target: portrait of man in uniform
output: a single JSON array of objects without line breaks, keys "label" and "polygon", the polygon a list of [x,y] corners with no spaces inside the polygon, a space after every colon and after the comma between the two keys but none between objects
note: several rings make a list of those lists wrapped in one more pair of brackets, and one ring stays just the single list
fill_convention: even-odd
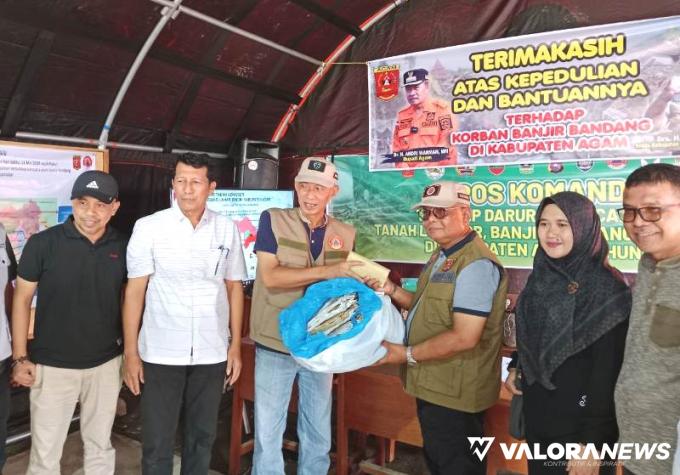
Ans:
[{"label": "portrait of man in uniform", "polygon": [[[431,97],[429,73],[426,69],[414,69],[406,72],[403,77],[403,81],[406,97],[409,105],[398,112],[392,142],[392,153],[417,150],[421,149],[421,153],[411,155],[395,162],[398,168],[429,166],[438,166],[455,165],[457,161],[457,155],[455,147],[450,144],[449,136],[451,132],[457,129],[458,125],[457,119],[451,111],[450,105],[447,101]],[[442,150],[432,154],[433,149],[447,148],[448,152]]]}]

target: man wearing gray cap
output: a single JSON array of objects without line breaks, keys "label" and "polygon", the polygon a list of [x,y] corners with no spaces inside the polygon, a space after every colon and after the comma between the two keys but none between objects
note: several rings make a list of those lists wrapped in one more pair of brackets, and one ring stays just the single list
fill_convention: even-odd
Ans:
[{"label": "man wearing gray cap", "polygon": [[[59,474],[62,450],[76,405],[80,401],[80,426],[84,447],[84,473],[114,474],[115,454],[110,438],[121,381],[122,329],[120,307],[122,287],[126,277],[126,254],[127,238],[107,224],[119,209],[118,186],[112,175],[99,171],[87,171],[77,178],[71,191],[72,215],[63,223],[33,235],[28,241],[21,256],[12,312],[12,377],[16,383],[30,388],[31,435],[32,440],[28,474]],[[33,341],[27,345],[32,299],[38,289]]]},{"label": "man wearing gray cap", "polygon": [[[456,150],[449,140],[450,132],[457,130],[457,120],[451,111],[450,104],[443,100],[430,97],[430,77],[428,71],[424,69],[416,69],[405,72],[403,80],[407,100],[409,105],[398,112],[392,143],[392,152],[417,151],[423,152],[405,158],[395,163],[397,167],[430,165],[437,166],[454,165],[458,162]],[[433,153],[433,149],[443,149],[444,153]],[[430,161],[419,161],[426,157],[437,159]],[[410,162],[415,156],[416,160]]]},{"label": "man wearing gray cap", "polygon": [[310,157],[305,159],[295,179],[295,188],[299,207],[290,209],[269,209],[261,214],[255,248],[258,264],[252,302],[250,336],[257,343],[255,373],[255,439],[253,475],[283,475],[284,465],[281,449],[292,385],[297,376],[299,392],[299,412],[297,429],[300,446],[298,461],[298,473],[304,475],[327,474],[330,462],[331,432],[332,374],[315,373],[301,367],[289,354],[282,342],[278,324],[280,311],[302,296],[307,286],[318,281],[339,277],[359,277],[350,270],[354,264],[344,261],[354,245],[355,229],[326,214],[326,207],[338,191],[338,174],[333,163],[319,157]]},{"label": "man wearing gray cap", "polygon": [[[470,226],[471,213],[469,193],[464,185],[449,181],[440,181],[426,187],[420,201],[415,206],[429,237],[439,245],[420,275],[415,294],[407,291],[388,280],[383,289],[397,305],[409,310],[405,345],[383,342],[389,353],[378,363],[406,364],[405,391],[416,397],[419,420],[423,436],[426,462],[432,474],[486,474],[485,463],[472,453],[468,437],[483,437],[483,412],[497,402],[500,389],[500,352],[507,283],[506,273],[497,258]],[[378,282],[369,281],[369,286],[378,287]]]}]

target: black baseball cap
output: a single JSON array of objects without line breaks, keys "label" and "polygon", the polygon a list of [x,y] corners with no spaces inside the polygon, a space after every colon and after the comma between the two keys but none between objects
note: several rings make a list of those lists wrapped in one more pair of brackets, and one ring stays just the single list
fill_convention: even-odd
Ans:
[{"label": "black baseball cap", "polygon": [[114,177],[107,173],[96,170],[92,170],[80,174],[74,183],[71,194],[71,199],[76,199],[85,196],[91,196],[107,204],[111,203],[118,198],[118,185]]}]

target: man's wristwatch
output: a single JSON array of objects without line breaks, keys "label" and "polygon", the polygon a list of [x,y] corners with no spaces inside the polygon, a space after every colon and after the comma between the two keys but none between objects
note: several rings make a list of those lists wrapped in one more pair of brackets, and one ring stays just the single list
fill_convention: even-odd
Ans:
[{"label": "man's wristwatch", "polygon": [[412,351],[413,347],[409,345],[406,349],[406,356],[407,364],[410,366],[414,366],[418,364],[418,362],[413,356]]}]

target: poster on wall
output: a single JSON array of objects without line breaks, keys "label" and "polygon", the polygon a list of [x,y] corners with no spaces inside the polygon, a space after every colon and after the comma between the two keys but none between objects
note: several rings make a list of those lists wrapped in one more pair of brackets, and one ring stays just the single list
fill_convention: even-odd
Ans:
[{"label": "poster on wall", "polygon": [[[213,194],[209,196],[207,204],[208,208],[231,219],[236,224],[240,234],[247,272],[248,280],[255,280],[257,261],[254,249],[261,212],[270,208],[293,208],[293,190],[258,190],[236,189],[216,189]],[[171,192],[172,205],[177,206],[173,191]]]},{"label": "poster on wall", "polygon": [[667,156],[680,149],[680,17],[665,18],[558,31],[456,46],[370,61],[368,72],[370,137],[369,142],[369,168],[374,171],[473,165],[560,162],[646,156],[653,157]]},{"label": "poster on wall", "polygon": [[[451,180],[466,183],[470,189],[472,212],[472,226],[506,267],[531,269],[537,244],[535,229],[535,213],[541,199],[561,191],[574,191],[589,197],[595,204],[601,219],[604,233],[610,245],[610,262],[624,272],[636,272],[640,252],[628,238],[616,211],[621,205],[625,179],[634,170],[649,161],[642,159],[574,162],[565,163],[449,168],[434,177],[431,170],[416,170],[413,177],[405,179],[399,174],[390,173],[378,174],[370,173],[367,166],[368,156],[335,156],[335,163],[339,171],[340,191],[332,203],[331,213],[337,218],[354,225],[357,230],[356,252],[376,261],[412,263],[425,263],[438,245],[428,237],[425,230],[411,206],[419,201],[425,187],[437,179]],[[680,165],[680,159],[668,157],[653,160]]]},{"label": "poster on wall", "polygon": [[107,168],[106,152],[97,150],[7,142],[0,142],[0,220],[5,227],[17,259],[19,259],[26,242],[30,236],[53,225],[63,222],[71,213],[71,204],[70,195],[73,183],[80,173],[90,170]]}]

